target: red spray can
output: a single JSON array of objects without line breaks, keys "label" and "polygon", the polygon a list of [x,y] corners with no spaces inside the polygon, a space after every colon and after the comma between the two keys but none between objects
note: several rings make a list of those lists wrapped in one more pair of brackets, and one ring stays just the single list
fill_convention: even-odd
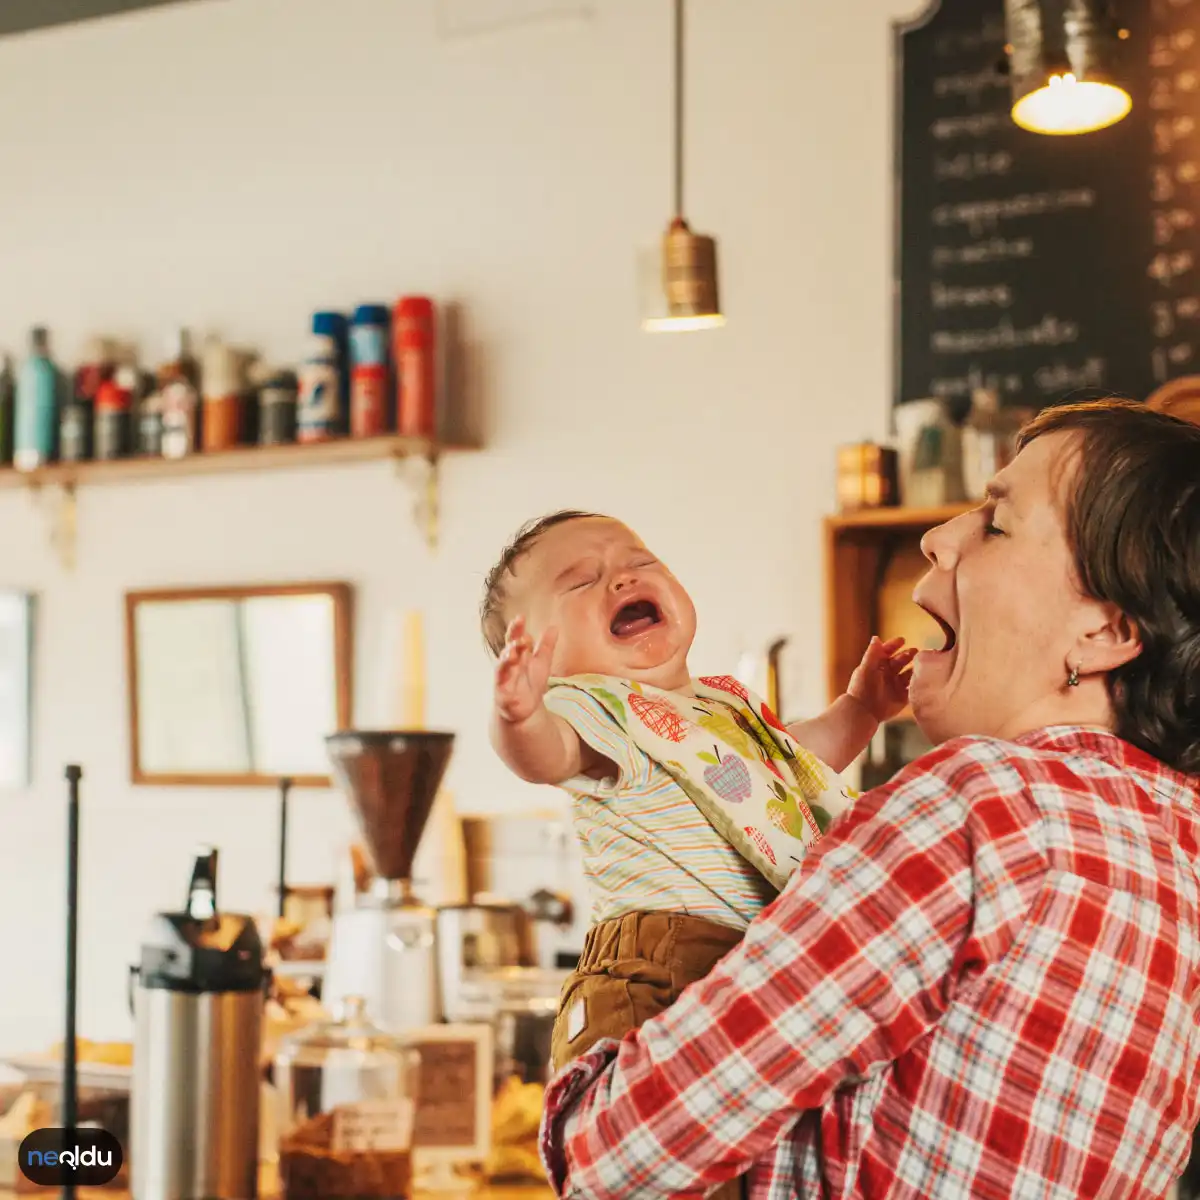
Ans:
[{"label": "red spray can", "polygon": [[395,304],[393,317],[394,356],[397,386],[397,433],[407,436],[433,438],[436,434],[437,403],[436,338],[435,308],[428,297],[403,297]]}]

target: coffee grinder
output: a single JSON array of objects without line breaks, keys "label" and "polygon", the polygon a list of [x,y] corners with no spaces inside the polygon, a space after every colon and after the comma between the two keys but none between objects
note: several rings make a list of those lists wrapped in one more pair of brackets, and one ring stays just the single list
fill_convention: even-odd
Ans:
[{"label": "coffee grinder", "polygon": [[349,997],[362,997],[372,1022],[393,1033],[437,1023],[442,1019],[436,944],[436,912],[414,895],[412,875],[413,862],[453,749],[454,733],[417,730],[339,732],[325,739],[336,780],[349,800],[376,875],[369,891],[358,898],[354,908],[336,915],[322,993],[323,1004],[334,1007]]}]

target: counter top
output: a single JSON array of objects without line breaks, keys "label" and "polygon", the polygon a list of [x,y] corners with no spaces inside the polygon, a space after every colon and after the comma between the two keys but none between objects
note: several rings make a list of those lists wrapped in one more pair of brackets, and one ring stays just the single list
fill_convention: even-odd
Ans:
[{"label": "counter top", "polygon": [[[464,1194],[465,1200],[552,1200],[553,1194],[548,1186],[528,1185],[506,1186],[483,1186]],[[108,1188],[89,1189],[84,1188],[77,1191],[77,1200],[131,1200],[129,1191]],[[430,1193],[419,1191],[414,1193],[413,1200],[453,1200],[457,1193]],[[30,1200],[31,1192],[18,1193],[0,1189],[0,1200]],[[270,1196],[263,1196],[262,1200],[271,1200]]]}]

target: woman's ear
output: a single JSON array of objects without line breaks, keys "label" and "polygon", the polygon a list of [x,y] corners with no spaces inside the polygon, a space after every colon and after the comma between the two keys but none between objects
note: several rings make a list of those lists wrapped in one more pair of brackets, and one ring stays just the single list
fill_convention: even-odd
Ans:
[{"label": "woman's ear", "polygon": [[1113,670],[1129,662],[1141,653],[1142,643],[1139,631],[1135,622],[1113,605],[1104,603],[1095,603],[1094,619],[1087,630],[1078,640],[1075,659],[1082,673],[1099,673]]}]

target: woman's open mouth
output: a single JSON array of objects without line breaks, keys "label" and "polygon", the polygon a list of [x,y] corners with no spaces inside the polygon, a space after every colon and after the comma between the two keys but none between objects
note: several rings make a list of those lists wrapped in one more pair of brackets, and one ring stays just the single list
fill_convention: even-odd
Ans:
[{"label": "woman's open mouth", "polygon": [[957,635],[953,626],[936,612],[922,604],[918,605],[937,623],[943,635],[944,641],[940,648],[932,647],[927,648],[927,652],[936,653],[947,653],[955,648],[957,641]]},{"label": "woman's open mouth", "polygon": [[649,599],[641,599],[623,605],[615,614],[610,625],[610,632],[620,640],[635,637],[662,623],[662,615],[657,605]]}]

